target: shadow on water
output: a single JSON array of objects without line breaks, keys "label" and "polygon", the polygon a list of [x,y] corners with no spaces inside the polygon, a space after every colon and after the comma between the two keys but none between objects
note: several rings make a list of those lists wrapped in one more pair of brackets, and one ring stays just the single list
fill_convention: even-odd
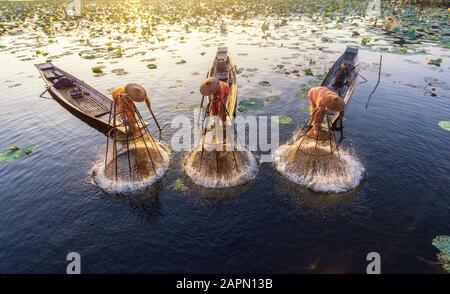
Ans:
[{"label": "shadow on water", "polygon": [[329,209],[341,205],[350,205],[357,195],[360,189],[363,189],[367,181],[365,177],[356,188],[342,193],[321,193],[315,192],[304,186],[291,182],[280,174],[276,173],[275,181],[277,186],[282,187],[284,194],[288,196],[296,208],[298,209],[306,207],[320,209]]},{"label": "shadow on water", "polygon": [[253,179],[243,184],[236,186],[222,189],[206,188],[198,185],[193,182],[190,178],[186,176],[185,179],[189,183],[190,189],[187,193],[190,198],[196,203],[200,205],[212,205],[217,207],[221,207],[229,204],[241,197],[255,185],[256,179]]},{"label": "shadow on water", "polygon": [[163,216],[162,211],[162,205],[160,199],[160,193],[164,188],[162,182],[158,182],[142,192],[136,193],[108,193],[104,191],[97,187],[99,191],[98,195],[102,199],[108,201],[117,201],[122,203],[126,203],[129,205],[130,211],[137,215],[139,217],[150,223],[155,222],[159,218]]}]

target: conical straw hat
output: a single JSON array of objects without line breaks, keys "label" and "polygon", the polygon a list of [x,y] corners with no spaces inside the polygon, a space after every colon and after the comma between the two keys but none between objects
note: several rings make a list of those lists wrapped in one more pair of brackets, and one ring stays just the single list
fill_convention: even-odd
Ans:
[{"label": "conical straw hat", "polygon": [[133,101],[137,102],[141,102],[145,101],[148,97],[146,92],[144,88],[141,86],[135,83],[130,83],[125,86],[125,91],[126,95],[130,97]]},{"label": "conical straw hat", "polygon": [[214,77],[211,77],[206,79],[201,83],[200,88],[200,90],[201,94],[205,96],[209,96],[215,93],[219,87],[219,79]]}]

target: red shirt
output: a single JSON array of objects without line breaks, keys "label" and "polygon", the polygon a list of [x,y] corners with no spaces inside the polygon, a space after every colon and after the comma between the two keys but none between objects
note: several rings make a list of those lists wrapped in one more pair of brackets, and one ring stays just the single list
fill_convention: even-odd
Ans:
[{"label": "red shirt", "polygon": [[[227,112],[226,109],[228,99],[230,92],[229,86],[224,82],[220,81],[218,90],[212,95],[212,98],[211,115],[218,115],[221,117],[222,121],[226,121]],[[215,98],[217,97],[218,99]],[[218,100],[220,99],[221,101]]]}]

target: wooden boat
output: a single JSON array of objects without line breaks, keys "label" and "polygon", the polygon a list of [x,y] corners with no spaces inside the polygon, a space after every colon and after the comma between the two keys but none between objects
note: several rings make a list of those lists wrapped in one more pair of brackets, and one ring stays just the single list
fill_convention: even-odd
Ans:
[{"label": "wooden boat", "polygon": [[[299,150],[309,155],[319,156],[330,155],[337,151],[339,143],[344,139],[343,132],[342,117],[339,116],[339,112],[333,112],[328,109],[320,129],[316,131],[310,132],[313,126],[313,115],[310,116],[299,133],[294,138],[292,142],[296,147],[292,159],[294,159]],[[349,46],[346,50],[333,65],[323,80],[321,85],[333,91],[341,97],[344,101],[346,106],[351,98],[355,89],[359,72],[358,59],[358,48]],[[339,78],[343,70],[341,66],[344,62],[348,64],[348,72],[344,75],[345,79]],[[340,131],[340,140],[337,142],[335,135],[335,131]]]},{"label": "wooden boat", "polygon": [[[253,177],[257,171],[257,165],[256,160],[249,151],[241,149],[237,139],[236,130],[234,123],[229,123],[228,119],[232,120],[236,115],[237,92],[236,67],[232,62],[226,47],[217,48],[218,50],[211,67],[206,77],[216,77],[220,80],[228,84],[230,91],[228,99],[225,106],[227,110],[227,123],[222,123],[219,118],[210,116],[211,105],[212,97],[207,97],[206,106],[204,105],[205,97],[202,97],[201,108],[205,111],[202,123],[202,135],[199,142],[188,154],[185,159],[183,164],[187,174],[196,184],[210,188],[222,188],[234,186],[244,183]],[[221,126],[221,128],[216,125],[218,119]],[[213,126],[207,123],[213,122]],[[208,122],[210,118],[215,119]]]},{"label": "wooden boat", "polygon": [[[226,107],[227,107],[227,115],[231,118],[235,117],[235,112],[237,101],[237,89],[236,70],[236,66],[232,62],[230,56],[228,55],[228,51],[227,47],[219,47],[217,51],[216,55],[210,69],[206,77],[217,77],[221,81],[227,83],[230,89],[230,95],[229,95]],[[204,96],[202,99],[202,105],[203,103]]]},{"label": "wooden boat", "polygon": [[[217,77],[219,80],[228,84],[230,91],[226,106],[227,112],[227,119],[232,119],[236,116],[237,94],[236,66],[233,64],[229,55],[227,47],[219,47],[210,69],[205,77]],[[234,144],[235,142],[230,139],[237,139],[234,137],[228,137],[224,140],[220,140],[215,136],[208,136],[211,134],[206,134],[207,139],[202,143],[211,146],[221,144],[223,144],[225,149],[234,148]],[[210,110],[212,97],[207,97],[208,101],[206,107],[205,113],[208,117]],[[204,100],[203,96],[201,106],[203,109]],[[206,129],[204,133],[205,135]]]},{"label": "wooden boat", "polygon": [[[109,124],[110,111],[112,104],[112,100],[97,90],[75,77],[50,63],[43,63],[35,65],[47,86],[47,90],[52,96],[58,102],[71,113],[87,124],[105,134],[106,135],[113,126]],[[59,89],[55,88],[55,83],[62,77],[67,77],[73,81],[73,85]],[[77,89],[81,90],[79,96],[75,97],[70,92]],[[124,131],[119,129],[119,131]]]},{"label": "wooden boat", "polygon": [[[356,47],[349,46],[343,54],[339,58],[331,68],[323,80],[320,86],[324,86],[337,93],[341,97],[342,97],[346,105],[347,105],[349,101],[352,96],[356,86],[359,72],[358,59],[358,48]],[[341,71],[341,65],[344,61],[351,63],[352,69],[346,82],[344,85],[336,86],[335,83],[336,78]],[[331,125],[335,125],[339,117],[339,113],[331,113],[330,116],[331,121]]]}]

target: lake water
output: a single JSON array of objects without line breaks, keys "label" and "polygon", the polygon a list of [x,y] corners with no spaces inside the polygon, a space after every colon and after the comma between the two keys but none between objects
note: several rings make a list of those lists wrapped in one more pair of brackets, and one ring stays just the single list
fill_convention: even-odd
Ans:
[{"label": "lake water", "polygon": [[[92,34],[94,28],[81,25],[78,30],[58,30],[50,39],[42,32],[27,28],[21,33],[0,35],[0,92],[2,96],[0,150],[12,145],[23,147],[36,144],[39,149],[30,155],[0,165],[0,273],[65,273],[67,252],[74,251],[81,253],[83,273],[365,273],[367,253],[374,251],[381,253],[383,273],[437,273],[443,271],[435,263],[437,250],[430,244],[435,235],[450,235],[450,132],[439,127],[438,122],[450,119],[450,51],[434,42],[411,43],[404,46],[411,52],[425,50],[420,54],[396,53],[399,39],[385,34],[366,20],[338,23],[334,20],[314,21],[307,17],[292,16],[279,28],[280,17],[267,18],[255,16],[251,20],[235,22],[225,18],[226,30],[203,26],[187,29],[181,24],[160,23],[157,27],[157,33],[167,39],[158,41],[155,36],[142,38],[136,34],[111,32]],[[50,59],[56,65],[78,77],[106,94],[110,88],[131,82],[142,84],[151,95],[154,110],[161,124],[167,126],[161,141],[168,145],[175,130],[170,128],[171,120],[178,114],[192,115],[188,106],[201,103],[198,86],[209,67],[218,45],[227,45],[233,60],[238,66],[239,101],[251,98],[263,99],[264,107],[237,115],[288,115],[293,123],[280,125],[280,144],[289,140],[297,127],[306,121],[308,114],[303,108],[309,101],[298,97],[299,88],[315,85],[348,45],[359,45],[360,74],[369,81],[359,84],[346,110],[344,148],[351,150],[365,168],[366,176],[357,189],[341,194],[319,194],[292,183],[279,174],[272,163],[262,163],[255,179],[244,185],[227,189],[205,189],[194,184],[184,173],[181,162],[187,152],[172,152],[170,169],[161,181],[145,192],[123,195],[105,193],[92,182],[91,170],[104,153],[106,137],[70,114],[54,100],[39,98],[45,86],[33,64]],[[384,47],[381,82],[366,109],[366,102],[377,81],[380,50]],[[179,179],[188,187],[186,191],[174,190],[172,185]],[[102,56],[92,59],[83,58],[78,53],[85,50]],[[440,66],[428,65],[427,58],[443,58]],[[117,50],[105,50],[109,45],[114,48],[123,47],[123,56],[112,56]],[[361,45],[362,36],[371,36],[372,46]],[[93,74],[91,67],[104,66],[103,75]],[[264,101],[272,96],[279,96],[279,101]],[[315,76],[305,75],[304,70],[309,68]],[[270,28],[264,32],[260,28],[266,22]],[[147,68],[149,63],[158,65],[156,69]],[[259,85],[260,81],[268,81],[270,86]],[[148,122],[151,117],[143,110]]]}]

